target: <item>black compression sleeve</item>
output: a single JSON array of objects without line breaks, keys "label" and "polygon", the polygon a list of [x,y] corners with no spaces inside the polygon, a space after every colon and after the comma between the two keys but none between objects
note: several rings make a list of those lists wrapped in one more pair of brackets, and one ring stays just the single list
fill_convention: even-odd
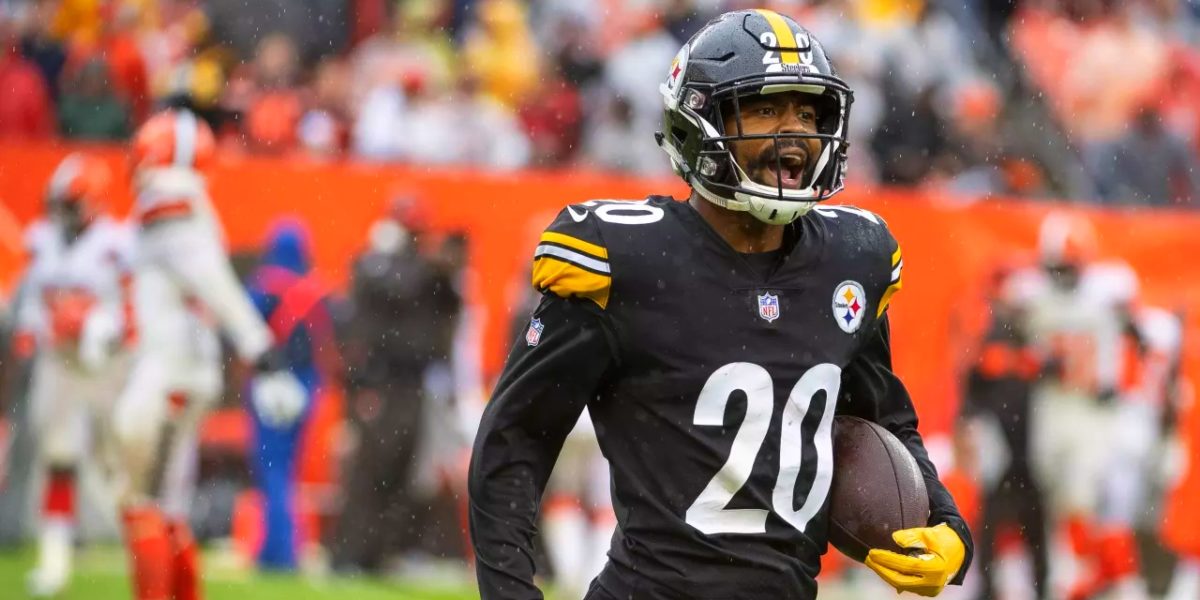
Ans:
[{"label": "black compression sleeve", "polygon": [[598,307],[588,300],[567,300],[547,294],[534,314],[540,331],[535,344],[523,336],[517,339],[496,389],[486,409],[474,445],[469,476],[470,528],[477,564],[477,576],[482,600],[541,599],[542,595],[534,584],[533,536],[541,497],[566,435],[573,428],[588,401],[595,396],[601,380],[613,360]]}]

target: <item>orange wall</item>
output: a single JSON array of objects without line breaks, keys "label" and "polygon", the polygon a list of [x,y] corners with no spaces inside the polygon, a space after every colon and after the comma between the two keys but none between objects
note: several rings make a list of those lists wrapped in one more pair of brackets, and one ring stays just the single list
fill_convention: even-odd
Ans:
[{"label": "orange wall", "polygon": [[[388,199],[401,191],[418,192],[431,202],[436,227],[465,230],[470,236],[474,297],[487,312],[485,368],[493,375],[502,364],[510,318],[508,300],[530,254],[537,232],[563,204],[595,198],[639,198],[650,193],[686,194],[686,188],[677,180],[641,180],[586,172],[497,174],[468,171],[256,158],[223,160],[211,173],[212,192],[232,245],[249,248],[260,242],[271,220],[282,214],[298,216],[312,226],[317,269],[336,284],[344,283],[350,260],[361,247],[369,224],[381,214]],[[859,187],[837,199],[875,211],[888,221],[905,252],[905,288],[893,303],[896,366],[920,404],[926,428],[940,431],[949,425],[957,398],[957,371],[970,347],[968,334],[977,331],[982,321],[982,285],[994,265],[1028,254],[1035,243],[1037,226],[1049,205],[1006,202],[956,203],[947,198],[915,192],[870,190]],[[1107,254],[1127,258],[1142,275],[1147,301],[1173,308],[1189,307],[1189,357],[1193,368],[1200,349],[1200,214],[1177,212],[1091,211]],[[68,148],[48,145],[0,145],[0,200],[6,209],[0,217],[0,284],[19,263],[10,250],[13,227],[4,228],[6,212],[19,224],[36,216],[45,181]],[[115,148],[94,148],[124,173],[124,156]],[[120,212],[129,207],[128,189],[123,189],[114,203]]]}]

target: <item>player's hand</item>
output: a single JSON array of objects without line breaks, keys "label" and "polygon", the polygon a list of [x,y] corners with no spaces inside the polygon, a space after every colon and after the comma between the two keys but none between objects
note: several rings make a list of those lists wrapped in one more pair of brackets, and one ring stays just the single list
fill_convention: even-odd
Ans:
[{"label": "player's hand", "polygon": [[893,538],[902,548],[920,551],[914,555],[901,554],[876,548],[869,551],[865,564],[885,581],[899,592],[909,592],[928,597],[937,596],[962,566],[965,556],[965,547],[958,534],[945,523],[933,527],[915,528],[893,532]]}]

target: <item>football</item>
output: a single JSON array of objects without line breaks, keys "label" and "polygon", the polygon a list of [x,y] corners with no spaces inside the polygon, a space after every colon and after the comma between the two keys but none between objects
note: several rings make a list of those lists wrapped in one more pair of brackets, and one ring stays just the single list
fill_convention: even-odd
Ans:
[{"label": "football", "polygon": [[830,514],[829,541],[841,552],[859,562],[865,561],[869,549],[877,548],[903,552],[891,537],[894,530],[926,526],[929,512],[927,491],[916,461],[900,441],[883,427],[860,418],[849,416],[837,416],[834,422],[834,472],[830,496]]}]

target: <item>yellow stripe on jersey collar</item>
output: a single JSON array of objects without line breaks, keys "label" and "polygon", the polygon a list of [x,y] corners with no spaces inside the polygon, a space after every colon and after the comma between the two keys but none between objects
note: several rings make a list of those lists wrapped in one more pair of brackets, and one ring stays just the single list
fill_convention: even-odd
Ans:
[{"label": "yellow stripe on jersey collar", "polygon": [[893,254],[891,261],[892,267],[895,267],[899,262],[901,258],[901,250],[898,246]]},{"label": "yellow stripe on jersey collar", "polygon": [[785,64],[799,64],[799,52],[795,50],[781,50],[785,49],[798,49],[798,45],[794,34],[783,17],[774,11],[763,9],[755,10],[768,21],[777,39],[777,44],[781,51],[781,61]]},{"label": "yellow stripe on jersey collar", "polygon": [[541,241],[559,244],[601,259],[608,259],[608,254],[607,249],[603,247],[562,233],[547,231],[542,234]]}]

